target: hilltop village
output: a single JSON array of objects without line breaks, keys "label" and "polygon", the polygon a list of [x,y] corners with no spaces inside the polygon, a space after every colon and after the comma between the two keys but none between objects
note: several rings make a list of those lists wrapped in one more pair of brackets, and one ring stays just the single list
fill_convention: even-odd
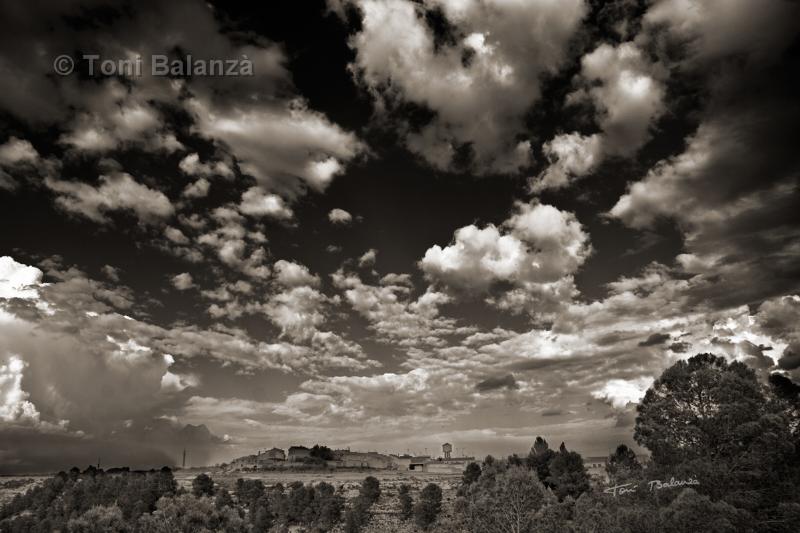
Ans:
[{"label": "hilltop village", "polygon": [[[352,451],[348,449],[338,449],[332,450],[324,446],[316,445],[310,448],[298,445],[289,447],[286,451],[280,448],[273,448],[235,459],[229,463],[220,465],[226,471],[250,471],[292,469],[296,470],[329,469],[360,469],[410,471],[438,474],[461,474],[469,463],[476,461],[476,457],[463,455],[453,456],[453,446],[449,443],[443,443],[441,455],[435,457],[430,455],[386,454],[373,451]],[[591,476],[604,477],[604,472],[606,457],[583,457],[584,467]]]},{"label": "hilltop village", "polygon": [[287,451],[279,448],[274,448],[238,458],[225,465],[221,465],[224,469],[244,471],[253,470],[300,469],[326,468],[331,469],[364,469],[412,471],[436,473],[461,473],[468,463],[475,461],[473,456],[452,456],[453,446],[446,442],[442,447],[442,454],[436,458],[430,455],[386,454],[373,451],[364,452],[345,449],[332,450],[324,446],[315,445],[312,449],[305,446],[290,446]]}]

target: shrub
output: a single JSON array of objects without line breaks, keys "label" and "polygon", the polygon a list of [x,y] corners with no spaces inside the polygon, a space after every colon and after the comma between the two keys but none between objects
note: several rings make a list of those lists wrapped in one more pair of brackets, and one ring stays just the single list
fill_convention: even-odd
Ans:
[{"label": "shrub", "polygon": [[204,496],[212,496],[214,492],[214,481],[206,474],[201,472],[192,482],[192,494],[197,497]]},{"label": "shrub", "polygon": [[424,529],[429,528],[435,521],[441,511],[442,493],[441,489],[437,484],[429,483],[421,492],[418,503],[414,506],[414,515],[415,523],[420,527]]},{"label": "shrub", "polygon": [[399,493],[398,497],[400,506],[400,515],[403,520],[408,520],[413,515],[413,500],[410,494],[410,487],[406,484],[402,484],[399,488]]}]

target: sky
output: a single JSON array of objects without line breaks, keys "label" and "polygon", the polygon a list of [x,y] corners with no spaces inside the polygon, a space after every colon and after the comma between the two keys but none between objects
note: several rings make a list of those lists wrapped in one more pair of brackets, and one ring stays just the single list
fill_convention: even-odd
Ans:
[{"label": "sky", "polygon": [[[665,367],[704,351],[747,363],[763,379],[775,371],[800,381],[800,201],[798,3],[784,0],[620,0],[609,2],[574,0],[336,0],[294,3],[31,1],[0,6],[0,473],[50,471],[80,465],[148,467],[179,463],[185,447],[188,465],[212,464],[268,448],[303,444],[389,452],[438,453],[443,441],[470,455],[526,453],[537,434],[587,455],[606,455],[619,443],[631,444],[637,403]],[[227,75],[204,75],[186,68],[215,58],[233,66]],[[150,69],[157,55],[175,67],[167,74]],[[140,61],[141,71],[124,71],[121,60]]]}]

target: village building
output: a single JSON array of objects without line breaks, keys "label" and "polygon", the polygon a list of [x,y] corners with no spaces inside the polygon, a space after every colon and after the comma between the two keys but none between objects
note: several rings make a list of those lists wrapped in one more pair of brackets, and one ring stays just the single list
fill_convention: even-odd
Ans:
[{"label": "village building", "polygon": [[334,450],[334,465],[343,468],[360,468],[383,469],[389,469],[394,467],[394,459],[390,456],[374,452],[352,452],[348,450]]},{"label": "village building", "polygon": [[304,446],[291,446],[288,450],[287,460],[290,462],[297,462],[310,457],[310,449]]},{"label": "village building", "polygon": [[262,457],[265,459],[275,461],[286,461],[286,455],[284,450],[277,448],[273,448],[262,453]]}]

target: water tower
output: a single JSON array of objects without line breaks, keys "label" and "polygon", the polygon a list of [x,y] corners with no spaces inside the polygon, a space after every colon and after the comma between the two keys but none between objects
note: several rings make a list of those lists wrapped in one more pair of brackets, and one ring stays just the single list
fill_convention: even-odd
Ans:
[{"label": "water tower", "polygon": [[452,446],[450,443],[446,443],[442,445],[442,448],[445,460],[450,460],[451,458]]}]

